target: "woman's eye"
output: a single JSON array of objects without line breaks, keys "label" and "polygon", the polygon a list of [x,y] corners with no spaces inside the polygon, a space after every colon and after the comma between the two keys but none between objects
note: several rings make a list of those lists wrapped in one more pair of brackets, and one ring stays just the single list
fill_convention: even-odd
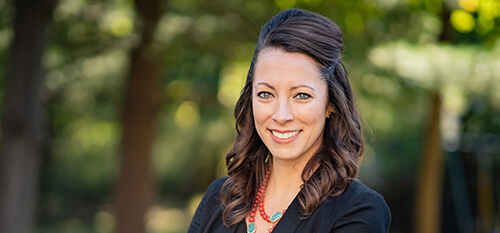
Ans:
[{"label": "woman's eye", "polygon": [[260,92],[256,95],[259,97],[264,99],[268,99],[268,98],[272,97],[272,94],[268,92]]},{"label": "woman's eye", "polygon": [[311,95],[304,93],[300,93],[296,95],[296,99],[297,98],[300,100],[306,100],[311,98]]}]

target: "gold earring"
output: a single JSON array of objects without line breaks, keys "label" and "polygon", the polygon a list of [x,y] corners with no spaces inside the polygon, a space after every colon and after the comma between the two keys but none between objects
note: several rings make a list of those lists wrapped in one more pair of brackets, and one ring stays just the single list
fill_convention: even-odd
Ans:
[{"label": "gold earring", "polygon": [[326,118],[331,118],[333,117],[334,109],[333,105],[329,105],[327,109],[326,116]]}]

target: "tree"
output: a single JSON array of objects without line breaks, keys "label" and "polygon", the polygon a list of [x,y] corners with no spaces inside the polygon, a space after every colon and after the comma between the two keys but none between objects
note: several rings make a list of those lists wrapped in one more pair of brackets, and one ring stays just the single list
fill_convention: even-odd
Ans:
[{"label": "tree", "polygon": [[153,191],[153,180],[151,156],[151,151],[155,136],[156,120],[160,105],[160,74],[158,56],[152,46],[155,29],[161,15],[160,0],[136,1],[136,9],[139,16],[142,20],[141,28],[141,41],[131,54],[131,60],[122,115],[122,126],[123,132],[121,150],[121,171],[116,190],[117,222],[116,233],[136,233],[145,232],[145,214],[152,201]]},{"label": "tree", "polygon": [[16,13],[14,27],[14,40],[10,48],[9,61],[7,76],[7,91],[5,108],[2,123],[2,147],[0,159],[0,232],[31,233],[34,216],[35,205],[37,197],[41,149],[44,137],[43,130],[43,117],[42,104],[40,96],[43,79],[42,56],[45,46],[45,32],[55,6],[55,0],[19,0],[14,2]]}]

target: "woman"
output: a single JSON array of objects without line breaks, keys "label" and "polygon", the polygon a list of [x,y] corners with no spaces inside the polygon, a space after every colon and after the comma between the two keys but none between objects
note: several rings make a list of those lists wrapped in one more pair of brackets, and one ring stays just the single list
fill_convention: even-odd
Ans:
[{"label": "woman", "polygon": [[291,9],[282,12],[271,19],[263,28],[259,37],[244,88],[235,108],[237,137],[226,157],[228,176],[215,181],[208,189],[195,214],[188,232],[287,232],[387,232],[390,221],[390,212],[382,196],[368,188],[356,180],[359,165],[364,149],[364,142],[361,126],[348,77],[341,59],[343,48],[342,33],[336,24],[326,17],[300,9]]}]

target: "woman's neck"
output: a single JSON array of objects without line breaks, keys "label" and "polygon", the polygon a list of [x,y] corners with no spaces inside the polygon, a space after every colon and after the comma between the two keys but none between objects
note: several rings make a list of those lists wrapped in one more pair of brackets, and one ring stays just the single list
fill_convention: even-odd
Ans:
[{"label": "woman's neck", "polygon": [[273,161],[271,172],[268,184],[267,193],[266,195],[272,196],[283,197],[284,201],[290,199],[290,202],[297,195],[300,190],[302,183],[303,185],[302,174],[303,169],[305,166],[305,164],[290,164],[285,162],[277,161]]}]

